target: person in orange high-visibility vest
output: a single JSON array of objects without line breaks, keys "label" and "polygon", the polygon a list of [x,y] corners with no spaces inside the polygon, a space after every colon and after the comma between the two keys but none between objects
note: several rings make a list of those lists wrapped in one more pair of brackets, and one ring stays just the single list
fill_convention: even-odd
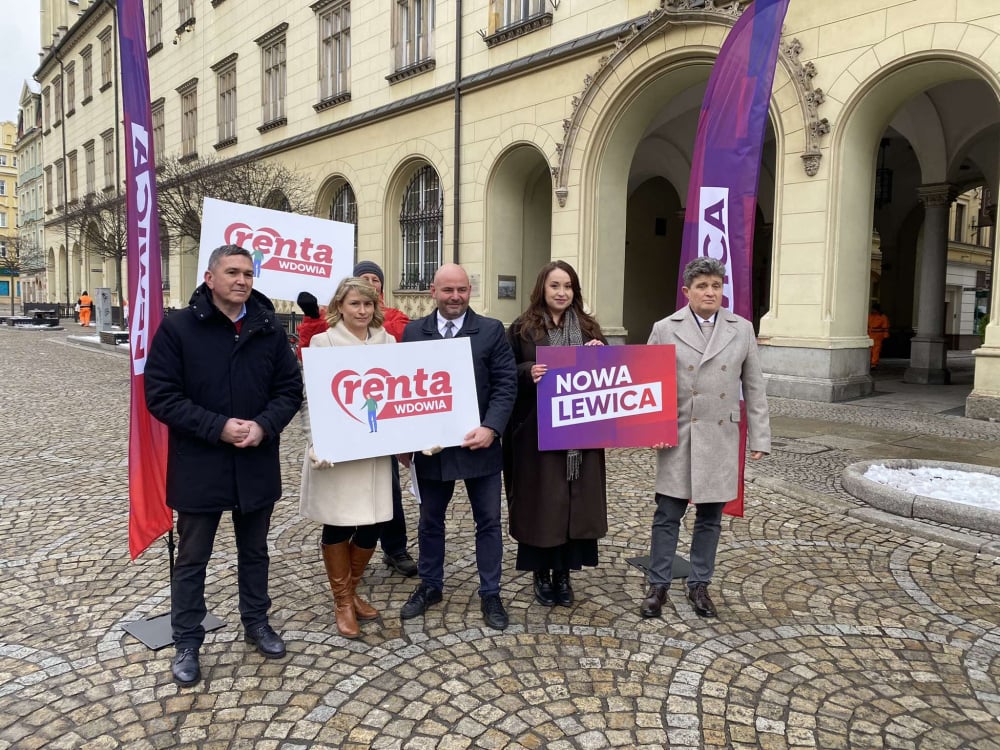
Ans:
[{"label": "person in orange high-visibility vest", "polygon": [[80,326],[89,326],[91,317],[92,305],[92,299],[85,289],[78,300],[79,308]]},{"label": "person in orange high-visibility vest", "polygon": [[873,343],[871,348],[870,357],[870,369],[876,369],[879,363],[881,350],[883,342],[889,335],[889,331],[890,323],[888,317],[882,312],[878,303],[873,303],[868,317],[867,332]]}]

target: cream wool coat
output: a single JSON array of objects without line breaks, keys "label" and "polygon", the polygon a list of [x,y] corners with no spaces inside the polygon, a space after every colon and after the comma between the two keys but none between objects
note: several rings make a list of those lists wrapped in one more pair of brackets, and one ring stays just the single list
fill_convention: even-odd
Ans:
[{"label": "cream wool coat", "polygon": [[711,340],[706,340],[689,306],[654,324],[648,344],[673,344],[676,348],[678,408],[678,446],[659,451],[655,488],[657,493],[698,503],[727,502],[737,497],[739,471],[739,406],[741,381],[748,419],[748,449],[770,453],[770,430],[764,378],[759,363],[755,333],[749,321],[725,310],[719,311]]},{"label": "cream wool coat", "polygon": [[[391,460],[389,456],[341,462],[330,468],[316,469],[312,468],[308,448],[303,463],[299,515],[322,524],[347,527],[369,525],[390,520],[393,514],[392,497]],[[368,342],[362,342],[347,330],[342,320],[335,327],[312,337],[310,347],[390,344],[396,341],[382,328],[370,329]]]}]

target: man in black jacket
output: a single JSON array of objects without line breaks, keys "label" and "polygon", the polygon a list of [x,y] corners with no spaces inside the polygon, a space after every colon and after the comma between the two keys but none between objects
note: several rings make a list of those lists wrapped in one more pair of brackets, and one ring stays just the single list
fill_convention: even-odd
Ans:
[{"label": "man in black jacket", "polygon": [[[442,599],[445,540],[445,515],[457,479],[464,479],[476,526],[476,558],[480,581],[481,608],[487,625],[496,629],[506,629],[509,620],[499,595],[503,545],[500,524],[502,454],[499,437],[505,428],[513,408],[517,384],[516,364],[501,321],[479,315],[469,308],[471,289],[467,273],[459,265],[447,264],[439,268],[429,289],[438,309],[430,315],[407,324],[403,336],[404,343],[462,336],[470,338],[479,411],[480,425],[467,434],[461,446],[446,448],[432,455],[416,454],[413,464],[421,499],[418,533],[419,549],[418,573],[422,582],[401,609],[401,619],[417,617]],[[408,457],[399,457],[408,466]]]},{"label": "man in black jacket", "polygon": [[166,503],[177,512],[178,554],[172,577],[171,621],[176,654],[171,668],[176,683],[189,686],[200,680],[199,651],[204,639],[205,575],[222,512],[231,511],[236,540],[239,607],[246,640],[268,659],[285,656],[285,644],[268,623],[268,532],[273,506],[280,496],[279,434],[297,412],[302,402],[302,382],[299,368],[269,299],[253,289],[253,263],[249,253],[236,245],[226,245],[213,250],[203,282],[193,293],[189,307],[165,318],[154,338],[145,367],[145,396],[150,413],[169,427]]}]

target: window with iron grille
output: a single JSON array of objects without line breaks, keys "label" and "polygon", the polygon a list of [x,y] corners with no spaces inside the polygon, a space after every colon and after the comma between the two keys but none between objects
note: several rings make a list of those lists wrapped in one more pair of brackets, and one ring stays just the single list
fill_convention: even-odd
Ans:
[{"label": "window with iron grille", "polygon": [[354,224],[354,257],[357,258],[357,244],[358,234],[356,197],[349,183],[345,183],[336,193],[331,204],[329,218],[336,221]]},{"label": "window with iron grille", "polygon": [[404,193],[400,218],[403,251],[401,289],[423,290],[428,289],[435,273],[442,261],[443,201],[438,175],[432,167],[424,166],[414,175]]},{"label": "window with iron grille", "polygon": [[414,65],[431,57],[433,46],[434,8],[433,0],[396,0],[396,10],[394,18],[395,27],[394,31],[395,65],[397,70]]},{"label": "window with iron grille", "polygon": [[350,82],[351,51],[350,46],[350,3],[344,0],[332,4],[319,12],[320,58],[320,101],[329,99],[349,90]]},{"label": "window with iron grille", "polygon": [[285,38],[283,34],[278,38],[261,45],[262,63],[262,125],[283,121],[285,115],[286,71],[286,47]]}]

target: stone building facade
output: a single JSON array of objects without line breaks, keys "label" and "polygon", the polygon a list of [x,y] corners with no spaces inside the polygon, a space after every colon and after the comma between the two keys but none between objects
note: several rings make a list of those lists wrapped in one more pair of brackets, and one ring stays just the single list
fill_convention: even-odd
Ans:
[{"label": "stone building facade", "polygon": [[[745,3],[714,0],[467,0],[463,2],[323,0],[310,4],[240,3],[231,0],[145,0],[156,146],[162,154],[230,160],[278,160],[306,177],[314,188],[313,214],[357,222],[357,257],[378,260],[386,270],[389,301],[414,313],[426,308],[427,275],[439,261],[459,260],[474,276],[474,308],[509,321],[523,308],[538,267],[552,257],[567,260],[580,271],[585,299],[611,337],[619,341],[644,342],[652,321],[672,311],[683,213],[698,112],[713,59]],[[776,71],[761,174],[754,252],[754,313],[770,393],[816,400],[842,400],[872,392],[865,321],[873,289],[873,231],[877,236],[879,302],[898,328],[900,353],[911,358],[907,379],[917,383],[947,382],[947,287],[968,283],[948,275],[949,223],[956,197],[978,188],[996,197],[999,161],[995,136],[1000,108],[1000,1],[860,0],[832,3],[791,0]],[[121,270],[88,260],[86,241],[59,238],[61,213],[89,189],[118,189],[115,22],[110,5],[43,0],[45,54],[37,75],[42,87],[46,176],[55,181],[46,236],[53,274],[109,282]],[[974,416],[1000,416],[1000,321],[995,314],[976,353],[976,384],[968,408]],[[190,245],[169,239],[167,304],[179,306],[196,282]],[[83,165],[94,160],[95,183],[83,186]],[[997,290],[981,288],[995,310]],[[980,215],[996,214],[991,202]]]}]

